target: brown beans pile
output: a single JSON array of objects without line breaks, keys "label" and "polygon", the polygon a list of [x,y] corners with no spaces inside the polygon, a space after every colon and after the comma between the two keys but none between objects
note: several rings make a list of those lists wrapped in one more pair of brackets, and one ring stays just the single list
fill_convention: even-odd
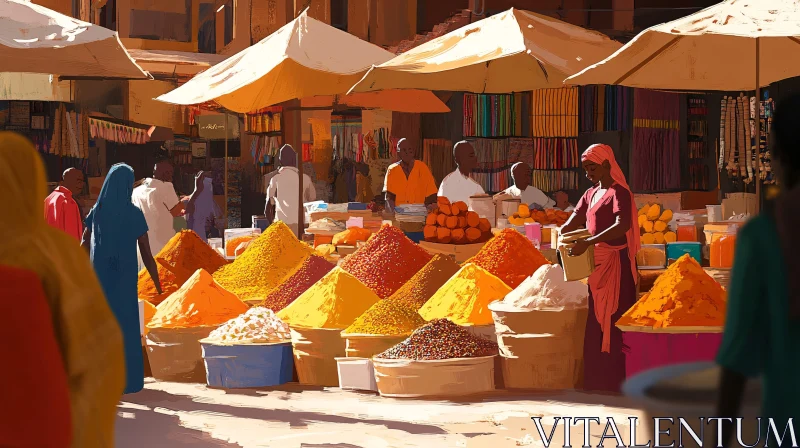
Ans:
[{"label": "brown beans pile", "polygon": [[473,335],[466,330],[446,319],[436,319],[418,329],[407,339],[375,357],[377,358],[390,359],[433,360],[490,356],[498,355],[498,347],[496,343]]},{"label": "brown beans pile", "polygon": [[341,262],[340,267],[355,277],[377,294],[382,300],[393,294],[430,261],[432,257],[429,253],[409,239],[405,235],[399,228],[387,224],[382,227],[380,231],[373,235],[366,244]]},{"label": "brown beans pile", "polygon": [[399,302],[411,307],[415,310],[419,310],[434,294],[440,288],[454,275],[459,271],[460,267],[451,257],[437,253],[427,264],[387,300]]},{"label": "brown beans pile", "polygon": [[278,286],[271,291],[259,305],[272,310],[276,313],[290,304],[334,268],[334,265],[318,255],[310,255],[299,268]]}]

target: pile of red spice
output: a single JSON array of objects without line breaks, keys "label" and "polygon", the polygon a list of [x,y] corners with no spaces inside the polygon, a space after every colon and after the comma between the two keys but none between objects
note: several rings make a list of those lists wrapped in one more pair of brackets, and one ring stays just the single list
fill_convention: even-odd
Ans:
[{"label": "pile of red spice", "polygon": [[406,237],[404,233],[398,228],[387,224],[382,227],[366,244],[344,259],[340,265],[342,269],[354,276],[372,290],[382,299],[389,297],[401,287],[431,260],[432,256],[422,248]]},{"label": "pile of red spice", "polygon": [[477,254],[466,262],[473,263],[483,268],[502,280],[512,289],[518,286],[544,264],[550,264],[548,260],[539,252],[530,240],[514,229],[504,229],[487,243]]},{"label": "pile of red spice", "polygon": [[259,305],[272,310],[276,313],[286,307],[294,301],[302,294],[328,273],[335,267],[332,263],[317,255],[310,255],[298,269],[283,281],[280,285],[273,289]]}]

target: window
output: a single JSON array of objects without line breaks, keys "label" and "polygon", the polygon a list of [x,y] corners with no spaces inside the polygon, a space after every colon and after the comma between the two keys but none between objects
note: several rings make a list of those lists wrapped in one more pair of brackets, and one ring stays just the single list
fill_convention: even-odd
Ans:
[{"label": "window", "polygon": [[215,4],[211,3],[201,3],[200,6],[199,12],[201,23],[198,32],[198,51],[201,53],[216,53],[216,19],[213,8]]},{"label": "window", "polygon": [[227,45],[231,43],[234,37],[234,0],[228,0],[224,6],[224,45]]},{"label": "window", "polygon": [[172,0],[172,2],[161,3],[164,9],[160,10],[148,10],[132,9],[130,15],[130,38],[136,38],[152,40],[168,40],[182,42],[191,42],[192,8],[192,0]]},{"label": "window", "polygon": [[99,25],[105,28],[116,31],[117,30],[116,23],[116,0],[108,0],[106,4],[101,7],[99,14]]},{"label": "window", "polygon": [[348,0],[330,0],[331,10],[331,25],[334,27],[344,31],[348,31]]}]

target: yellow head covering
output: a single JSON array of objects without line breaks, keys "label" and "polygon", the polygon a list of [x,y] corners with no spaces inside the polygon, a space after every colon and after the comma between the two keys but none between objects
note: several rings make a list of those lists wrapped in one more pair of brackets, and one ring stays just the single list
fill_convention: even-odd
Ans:
[{"label": "yellow head covering", "polygon": [[9,132],[0,132],[0,188],[10,205],[7,212],[0,214],[0,227],[4,230],[5,238],[0,247],[0,264],[23,268],[37,273],[45,290],[52,314],[55,329],[69,380],[73,433],[73,447],[110,447],[114,445],[113,430],[117,404],[123,392],[125,382],[122,334],[106,301],[88,256],[69,235],[47,225],[44,219],[44,202],[47,190],[45,172],[41,159],[32,144],[22,136]]}]

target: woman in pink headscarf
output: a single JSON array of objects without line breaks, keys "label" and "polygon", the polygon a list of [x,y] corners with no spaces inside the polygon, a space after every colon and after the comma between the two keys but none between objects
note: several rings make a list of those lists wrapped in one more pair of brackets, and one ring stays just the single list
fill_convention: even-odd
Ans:
[{"label": "woman in pink headscarf", "polygon": [[595,185],[584,193],[573,213],[560,231],[564,233],[585,227],[592,236],[576,243],[570,250],[570,255],[579,255],[594,245],[595,271],[589,278],[589,316],[587,320],[584,343],[584,388],[593,391],[618,392],[625,377],[625,348],[622,332],[613,325],[635,302],[638,275],[635,257],[640,245],[636,222],[637,214],[632,193],[610,147],[598,143],[589,147],[582,155],[582,162],[587,178]]}]

